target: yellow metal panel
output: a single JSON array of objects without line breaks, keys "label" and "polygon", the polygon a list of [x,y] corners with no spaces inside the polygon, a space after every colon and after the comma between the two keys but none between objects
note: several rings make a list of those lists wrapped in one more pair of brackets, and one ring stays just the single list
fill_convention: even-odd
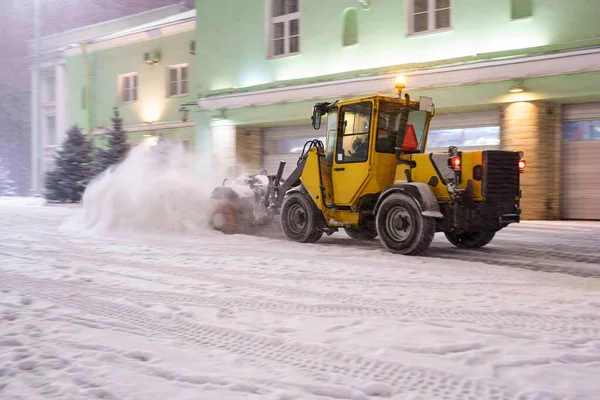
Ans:
[{"label": "yellow metal panel", "polygon": [[484,199],[482,195],[482,181],[477,181],[473,179],[473,168],[478,165],[484,166],[483,165],[482,151],[474,151],[470,152],[462,152],[461,157],[461,182],[459,186],[460,189],[465,189],[469,180],[472,180],[473,200],[476,201],[483,201]]},{"label": "yellow metal panel", "polygon": [[[314,202],[321,211],[325,213],[327,209],[323,201],[321,189],[320,187],[321,183],[319,168],[319,163],[321,163],[321,167],[326,166],[324,162],[323,157],[319,157],[317,153],[317,148],[313,147],[309,152],[300,180],[309,193]],[[326,202],[330,203],[332,198],[330,173],[324,169],[323,174],[323,182],[325,189]]]},{"label": "yellow metal panel", "polygon": [[[411,177],[412,181],[428,184],[432,179],[432,177],[436,177],[438,182],[436,186],[428,185],[438,200],[439,201],[446,201],[451,199],[446,186],[442,183],[442,179],[437,172],[428,153],[428,154],[414,154],[410,156],[410,159],[416,163],[416,167],[411,169]],[[397,179],[406,180],[406,175],[404,170],[409,168],[409,165],[398,165],[398,171],[396,175]]]}]

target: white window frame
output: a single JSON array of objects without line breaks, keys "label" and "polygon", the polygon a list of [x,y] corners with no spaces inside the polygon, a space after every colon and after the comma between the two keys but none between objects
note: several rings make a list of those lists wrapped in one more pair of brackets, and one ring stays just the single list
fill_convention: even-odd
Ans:
[{"label": "white window frame", "polygon": [[[44,102],[47,104],[54,104],[56,101],[56,97],[57,93],[56,91],[57,87],[56,82],[56,76],[52,75],[46,75],[44,78]],[[50,79],[51,80],[53,81],[53,85],[51,87],[50,83]]]},{"label": "white window frame", "polygon": [[438,33],[448,31],[453,28],[453,22],[454,0],[449,0],[449,7],[444,9],[450,9],[449,27],[436,29],[435,26],[436,19],[435,18],[437,9],[436,8],[436,0],[427,0],[428,4],[427,15],[428,16],[427,20],[428,30],[417,32],[414,31],[414,6],[415,0],[406,0],[405,3],[406,27],[406,36],[417,36]]},{"label": "white window frame", "polygon": [[[57,117],[56,113],[45,113],[43,122],[44,126],[44,146],[47,147],[58,146],[58,140]],[[49,121],[50,118],[54,118],[54,143],[50,143],[50,130],[51,132]]]},{"label": "white window frame", "polygon": [[[301,17],[302,11],[302,0],[298,0],[298,10],[296,13],[286,14],[277,17],[273,17],[273,0],[265,0],[265,14],[268,18],[265,18],[265,27],[267,42],[267,57],[270,59],[274,59],[293,56],[301,53],[302,43],[302,21]],[[274,54],[274,24],[284,22],[284,53],[277,55]],[[293,53],[290,52],[290,43],[289,26],[290,20],[298,20],[298,51]]]},{"label": "white window frame", "polygon": [[[166,67],[166,92],[167,98],[171,98],[187,96],[189,94],[190,78],[190,69],[188,63],[183,63],[185,64],[170,65]],[[177,70],[177,77],[176,84],[177,88],[175,94],[171,94],[170,89],[171,84],[170,77],[170,72],[173,68]],[[187,84],[185,93],[182,92],[182,69],[187,67],[187,78],[186,80]]]},{"label": "white window frame", "polygon": [[[118,77],[118,94],[120,103],[124,104],[128,104],[136,102],[139,97],[139,76],[137,72],[130,72],[132,73],[120,74]],[[127,100],[124,100],[123,94],[124,86],[124,80],[129,78],[131,83],[135,82],[135,94],[135,98],[132,98],[132,93],[134,89],[134,86],[130,85],[128,89],[129,93]],[[133,79],[135,76],[135,80]]]}]

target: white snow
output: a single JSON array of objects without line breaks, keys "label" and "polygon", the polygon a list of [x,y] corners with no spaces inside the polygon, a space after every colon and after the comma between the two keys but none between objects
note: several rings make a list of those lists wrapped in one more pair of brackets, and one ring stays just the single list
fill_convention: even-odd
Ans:
[{"label": "white snow", "polygon": [[[178,220],[195,224],[198,210],[184,208],[196,201],[203,202],[201,187],[179,175],[180,187],[194,188],[189,196],[167,198],[168,190],[149,191],[139,198],[134,194],[148,187],[166,188],[174,168],[155,176],[141,170],[111,176],[111,187],[92,195],[93,205],[114,211],[108,225],[102,218],[82,227],[83,207],[46,206],[37,199],[0,199],[0,400],[8,399],[383,399],[521,399],[597,399],[600,388],[600,301],[599,223],[528,222],[507,228],[484,250],[470,252],[453,248],[438,234],[427,257],[411,257],[389,254],[376,241],[360,244],[338,233],[313,245],[288,242],[275,232],[270,237],[228,236],[202,229],[171,229]],[[148,216],[171,219],[169,224],[148,223],[128,214],[138,210]],[[175,198],[183,208],[169,215],[163,207]],[[135,192],[129,192],[116,182],[138,185]],[[541,272],[550,264],[558,273]]]},{"label": "white snow", "polygon": [[201,164],[196,163],[191,153],[186,153],[183,147],[164,143],[159,148],[143,144],[133,148],[125,161],[114,169],[107,170],[88,185],[82,201],[84,210],[82,218],[71,220],[70,224],[75,224],[89,231],[98,232],[109,230],[147,232],[151,231],[189,233],[193,234],[200,230],[206,230],[209,214],[209,195],[216,184],[201,170]]}]

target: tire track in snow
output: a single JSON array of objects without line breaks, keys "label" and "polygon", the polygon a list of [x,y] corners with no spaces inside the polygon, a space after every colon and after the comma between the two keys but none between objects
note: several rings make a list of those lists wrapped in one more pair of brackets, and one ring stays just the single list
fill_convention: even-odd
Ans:
[{"label": "tire track in snow", "polygon": [[[306,373],[315,380],[343,384],[366,385],[374,381],[386,384],[393,388],[396,393],[418,393],[439,399],[516,400],[529,400],[547,398],[532,394],[528,396],[520,395],[501,386],[483,381],[463,378],[449,373],[387,361],[382,361],[340,351],[320,345],[308,345],[295,342],[288,342],[268,336],[246,333],[232,329],[196,323],[176,317],[165,319],[137,307],[53,289],[50,282],[47,288],[36,291],[36,296],[59,305],[106,318],[116,319],[141,328],[152,334],[175,338],[205,349],[228,352],[250,360],[266,361],[285,366],[290,366]],[[8,284],[17,290],[31,290],[12,279],[7,279]]]},{"label": "tire track in snow", "polygon": [[[440,281],[388,279],[375,277],[355,278],[333,277],[329,275],[316,275],[312,273],[296,274],[284,272],[280,273],[272,273],[262,272],[264,266],[269,264],[263,258],[248,256],[244,257],[248,263],[243,270],[227,267],[227,261],[214,260],[214,256],[190,254],[194,260],[201,261],[206,265],[214,265],[218,267],[214,272],[223,275],[239,276],[250,272],[252,276],[261,279],[273,279],[293,281],[328,282],[350,285],[394,287],[413,287],[423,289],[461,290],[470,289],[479,289],[486,290],[499,287],[521,287],[528,288],[532,284],[525,282],[518,282],[502,280],[486,281],[462,281],[458,282]],[[18,249],[14,247],[12,252],[0,251],[1,255],[35,261],[50,262],[46,257],[34,257],[13,252]],[[103,260],[116,264],[121,264],[126,261],[130,264],[131,260],[102,255]],[[98,257],[89,257],[73,253],[73,257],[87,263],[98,263]],[[561,287],[561,283],[553,282],[547,282],[537,286],[552,288]],[[145,279],[139,276],[134,276],[122,273],[117,274],[138,279]],[[69,257],[70,267],[75,268],[73,258]],[[11,248],[5,244],[0,244],[0,247]],[[173,269],[168,272],[160,272],[172,275]],[[200,269],[192,270],[187,267],[188,271],[196,272]],[[177,269],[187,269],[184,267],[177,267]],[[156,263],[156,259],[149,262]],[[51,254],[57,254],[53,250]],[[163,264],[163,260],[157,263]],[[295,268],[291,264],[289,268]],[[57,264],[55,261],[50,264]]]},{"label": "tire track in snow", "polygon": [[[600,277],[600,254],[596,246],[590,246],[553,244],[541,250],[539,245],[526,244],[505,238],[499,238],[497,242],[502,242],[503,246],[495,245],[488,248],[464,250],[435,241],[425,255],[416,259],[422,260],[433,259],[447,259],[538,271],[560,273],[585,277]],[[346,254],[345,249],[362,250],[382,250],[375,254],[379,257],[390,255],[375,241],[357,246],[355,241],[342,238],[328,238],[327,240],[313,245],[303,245],[323,248],[327,248],[327,252],[322,252],[322,260],[351,260],[356,257]],[[213,250],[219,249],[231,256],[247,256],[249,248],[240,249],[219,243],[212,242],[213,235],[199,236],[199,240],[207,239],[206,246]],[[303,250],[299,248],[282,249],[275,245],[283,239],[269,239],[260,245],[268,246],[270,255],[280,255],[285,258],[290,256],[290,251],[303,254]],[[59,238],[74,238],[64,233],[60,233],[54,239],[62,248],[66,243]],[[190,256],[198,256],[194,251],[198,249],[191,243],[179,244],[190,249]],[[158,246],[164,246],[164,241],[143,237],[147,242],[154,243]],[[75,246],[89,249],[90,243],[67,243]],[[564,266],[564,262],[582,264],[575,268]],[[56,230],[48,230],[47,235],[51,238],[57,235]],[[217,256],[223,253],[215,251],[208,256]],[[178,236],[172,236],[168,238],[175,241]],[[330,254],[333,248],[336,254]],[[173,253],[175,257],[182,253]],[[252,235],[253,240],[258,238]],[[98,246],[103,242],[98,241]],[[292,242],[286,242],[296,245]]]},{"label": "tire track in snow", "polygon": [[552,333],[566,336],[581,335],[600,336],[600,317],[588,316],[570,317],[529,313],[509,312],[496,313],[481,311],[468,311],[415,306],[411,304],[402,304],[390,303],[336,293],[323,293],[288,287],[256,284],[252,282],[228,279],[223,280],[229,284],[243,285],[270,291],[289,297],[315,298],[339,303],[310,305],[286,301],[260,300],[241,298],[205,297],[180,293],[141,290],[121,289],[114,287],[103,287],[85,284],[80,285],[57,281],[51,282],[19,277],[12,275],[1,273],[5,286],[11,286],[16,289],[21,287],[38,288],[42,290],[53,290],[57,287],[63,288],[65,292],[83,292],[111,298],[119,297],[139,302],[152,302],[161,301],[166,303],[185,304],[233,309],[244,309],[248,310],[310,315],[332,315],[362,317],[382,317],[401,321],[412,320],[445,320],[512,329],[525,330],[536,333]]}]

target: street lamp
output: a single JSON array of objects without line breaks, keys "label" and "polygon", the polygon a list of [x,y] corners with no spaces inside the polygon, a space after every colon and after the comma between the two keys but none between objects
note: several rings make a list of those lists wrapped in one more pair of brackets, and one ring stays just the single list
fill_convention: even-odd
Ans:
[{"label": "street lamp", "polygon": [[34,119],[35,132],[32,145],[35,146],[33,150],[34,154],[32,167],[33,175],[37,178],[31,183],[36,194],[41,190],[42,172],[42,149],[43,145],[41,124],[41,76],[40,55],[41,51],[40,36],[40,11],[39,0],[34,0],[34,24],[35,50],[35,73],[34,86],[35,106],[33,111]]},{"label": "street lamp", "polygon": [[187,105],[183,105],[179,108],[179,112],[181,113],[181,118],[183,122],[186,122],[188,119],[189,113],[189,109],[185,106]]}]

